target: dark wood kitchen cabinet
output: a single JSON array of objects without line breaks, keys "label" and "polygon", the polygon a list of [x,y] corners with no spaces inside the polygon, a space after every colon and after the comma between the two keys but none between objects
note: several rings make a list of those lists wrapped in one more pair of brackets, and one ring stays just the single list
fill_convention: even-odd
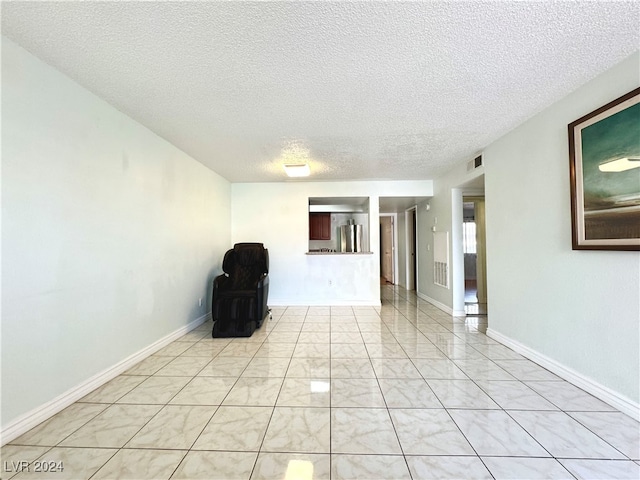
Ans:
[{"label": "dark wood kitchen cabinet", "polygon": [[331,213],[309,213],[309,240],[331,240]]}]

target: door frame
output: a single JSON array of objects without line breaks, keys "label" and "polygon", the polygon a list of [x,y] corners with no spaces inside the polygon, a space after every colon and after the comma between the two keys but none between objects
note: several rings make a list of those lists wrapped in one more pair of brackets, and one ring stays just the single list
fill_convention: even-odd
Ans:
[{"label": "door frame", "polygon": [[451,227],[452,233],[451,245],[452,249],[451,255],[452,255],[451,277],[452,285],[452,308],[454,316],[466,316],[464,298],[465,294],[464,275],[464,258],[462,237],[463,211],[463,198],[478,197],[485,197],[484,187],[477,187],[477,181],[480,177],[484,185],[484,173],[458,186],[451,189],[451,195],[452,201],[451,205],[452,223]]},{"label": "door frame", "polygon": [[[391,217],[392,243],[391,247],[392,249],[392,272],[391,276],[393,285],[397,284],[398,260],[397,237],[398,239],[397,228],[397,213],[380,213],[378,217]],[[380,242],[381,255],[385,254],[382,250],[382,239],[381,237]]]},{"label": "door frame", "polygon": [[[487,286],[486,263],[486,205],[484,193],[481,195],[471,195],[463,194],[463,202],[473,202],[476,220],[477,230],[477,237],[476,278],[477,284],[478,304],[487,304]],[[481,209],[482,211],[479,215],[478,211]],[[482,204],[481,208],[477,204]]]},{"label": "door frame", "polygon": [[[411,290],[418,291],[418,250],[417,246],[418,242],[417,234],[418,230],[418,223],[417,206],[413,206],[405,210],[405,227],[406,277],[406,286],[407,290]],[[413,243],[414,258],[412,265],[411,256],[411,244]],[[415,219],[415,224],[413,223],[413,219]]]}]

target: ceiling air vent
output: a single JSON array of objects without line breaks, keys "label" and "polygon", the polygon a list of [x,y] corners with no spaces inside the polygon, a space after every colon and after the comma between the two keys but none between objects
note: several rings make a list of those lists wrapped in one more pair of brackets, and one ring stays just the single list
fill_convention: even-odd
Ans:
[{"label": "ceiling air vent", "polygon": [[472,160],[468,162],[467,167],[467,171],[471,171],[482,166],[483,166],[483,162],[482,155],[479,155]]}]

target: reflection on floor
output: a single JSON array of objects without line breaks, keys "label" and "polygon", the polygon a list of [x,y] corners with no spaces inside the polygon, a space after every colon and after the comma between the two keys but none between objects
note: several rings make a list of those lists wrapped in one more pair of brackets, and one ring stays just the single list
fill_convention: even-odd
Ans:
[{"label": "reflection on floor", "polygon": [[487,304],[478,302],[476,280],[465,280],[465,314],[468,316],[487,315]]},{"label": "reflection on floor", "polygon": [[[188,333],[76,403],[2,448],[3,479],[45,478],[138,479],[284,479],[421,479],[640,478],[640,430],[639,423],[486,336],[487,317],[452,317],[397,286],[381,286],[383,307],[273,307],[273,318],[248,339],[212,339],[210,322]],[[29,462],[46,460],[52,473],[36,474],[33,470],[17,473],[21,461]]]},{"label": "reflection on floor", "polygon": [[487,304],[473,303],[465,303],[465,314],[468,316],[486,316],[488,313],[487,308]]},{"label": "reflection on floor", "polygon": [[465,279],[465,303],[478,303],[477,292],[477,287],[476,280]]}]

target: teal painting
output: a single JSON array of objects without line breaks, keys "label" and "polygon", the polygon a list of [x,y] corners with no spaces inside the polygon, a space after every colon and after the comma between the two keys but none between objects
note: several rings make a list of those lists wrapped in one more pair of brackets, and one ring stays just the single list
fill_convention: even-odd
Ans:
[{"label": "teal painting", "polygon": [[640,88],[635,90],[569,125],[571,162],[573,247],[577,249],[611,249],[640,250]]},{"label": "teal painting", "polygon": [[604,172],[599,169],[600,165],[624,158],[632,159],[640,165],[640,103],[639,103],[585,128],[581,130],[584,195],[584,208],[586,212],[596,210],[622,207],[627,206],[640,206],[640,168],[633,168],[619,172]]}]

